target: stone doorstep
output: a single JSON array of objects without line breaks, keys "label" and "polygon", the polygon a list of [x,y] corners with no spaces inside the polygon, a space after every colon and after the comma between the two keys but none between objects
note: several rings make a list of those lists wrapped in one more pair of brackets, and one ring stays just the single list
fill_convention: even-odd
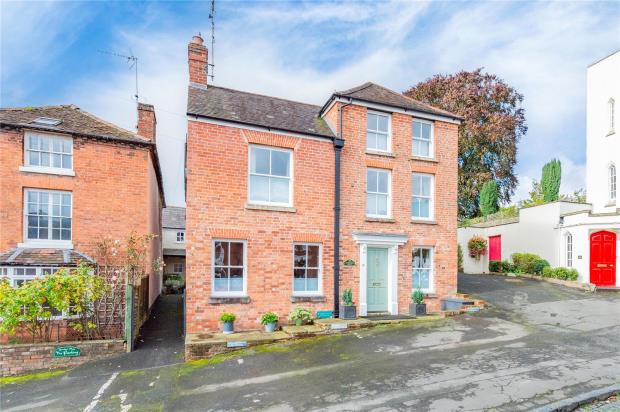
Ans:
[{"label": "stone doorstep", "polygon": [[[237,350],[249,347],[297,339],[343,332],[382,325],[391,324],[412,324],[438,320],[466,312],[462,311],[448,314],[444,312],[432,314],[422,317],[407,319],[381,320],[370,320],[363,318],[359,318],[351,320],[337,319],[316,319],[312,325],[304,325],[300,326],[290,325],[282,325],[282,330],[271,333],[260,331],[244,331],[231,334],[215,333],[186,334],[185,347],[186,361],[207,358],[225,352]],[[246,346],[228,347],[228,342],[245,342]],[[346,323],[346,328],[341,326]],[[334,329],[332,325],[338,325]]]}]

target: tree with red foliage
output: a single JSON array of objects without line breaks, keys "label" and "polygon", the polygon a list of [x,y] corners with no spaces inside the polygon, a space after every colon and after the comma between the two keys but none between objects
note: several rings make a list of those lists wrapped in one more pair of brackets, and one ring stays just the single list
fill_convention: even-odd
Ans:
[{"label": "tree with red foliage", "polygon": [[523,96],[495,75],[482,72],[482,67],[470,72],[464,71],[451,75],[438,75],[419,83],[403,93],[409,97],[462,116],[464,120],[459,128],[459,188],[458,201],[460,218],[470,218],[480,215],[479,194],[485,182],[495,180],[498,185],[500,201],[505,203],[510,201],[518,182],[514,169],[516,163],[517,145],[520,139],[527,131],[524,109],[522,107]]}]

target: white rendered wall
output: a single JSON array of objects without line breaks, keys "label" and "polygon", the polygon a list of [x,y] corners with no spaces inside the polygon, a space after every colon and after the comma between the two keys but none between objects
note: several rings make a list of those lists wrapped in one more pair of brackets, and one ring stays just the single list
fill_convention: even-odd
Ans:
[{"label": "white rendered wall", "polygon": [[164,228],[162,232],[163,232],[163,249],[185,249],[185,242],[177,243],[176,240],[176,235],[178,231],[185,231],[182,229],[168,229]]},{"label": "white rendered wall", "polygon": [[512,253],[533,253],[548,261],[552,267],[563,266],[560,246],[561,242],[558,229],[561,214],[590,209],[589,205],[566,202],[555,202],[547,204],[520,210],[519,222],[483,228],[479,227],[458,228],[458,241],[463,251],[464,259],[464,273],[488,273],[488,255],[483,256],[479,261],[469,257],[467,242],[475,235],[481,236],[487,240],[492,236],[501,235],[501,254],[502,260],[510,260]]},{"label": "white rendered wall", "polygon": [[[593,205],[593,212],[598,213],[615,211],[616,207],[620,207],[617,194],[615,203],[610,203],[608,184],[608,168],[611,163],[615,163],[617,175],[620,167],[620,51],[591,66],[587,70],[587,201]],[[611,97],[615,102],[615,122],[614,133],[610,134],[609,109],[608,102]]]}]

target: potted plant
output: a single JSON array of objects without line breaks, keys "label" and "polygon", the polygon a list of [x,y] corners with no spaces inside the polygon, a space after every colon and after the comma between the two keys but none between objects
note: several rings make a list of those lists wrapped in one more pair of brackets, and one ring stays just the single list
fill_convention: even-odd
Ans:
[{"label": "potted plant", "polygon": [[424,301],[425,296],[419,287],[418,289],[413,292],[411,296],[412,302],[409,307],[410,315],[418,316],[422,316],[426,315],[426,305]]},{"label": "potted plant", "polygon": [[300,307],[296,307],[289,315],[289,320],[293,321],[294,322],[296,326],[300,326],[304,324],[305,322],[309,322],[312,318],[312,315],[310,311],[304,308]]},{"label": "potted plant", "polygon": [[353,302],[352,293],[351,289],[348,288],[344,290],[342,298],[343,300],[344,306],[341,307],[340,312],[340,318],[345,319],[356,319],[356,307]]},{"label": "potted plant", "polygon": [[261,322],[265,327],[265,331],[269,333],[270,333],[274,332],[276,328],[277,322],[279,319],[278,315],[272,312],[267,312],[261,316]]},{"label": "potted plant", "polygon": [[234,322],[237,316],[232,313],[226,312],[224,312],[220,317],[220,319],[223,323],[223,333],[226,334],[230,334],[234,333]]}]

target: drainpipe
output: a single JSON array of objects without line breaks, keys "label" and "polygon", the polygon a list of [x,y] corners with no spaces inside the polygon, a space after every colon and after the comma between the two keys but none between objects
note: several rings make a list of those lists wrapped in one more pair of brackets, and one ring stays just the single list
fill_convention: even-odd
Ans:
[{"label": "drainpipe", "polygon": [[340,200],[341,151],[344,145],[343,132],[343,109],[347,106],[352,105],[351,100],[349,103],[339,106],[339,136],[334,139],[335,157],[335,192],[334,215],[334,317],[339,317],[339,307],[340,289],[339,285],[340,279]]}]

